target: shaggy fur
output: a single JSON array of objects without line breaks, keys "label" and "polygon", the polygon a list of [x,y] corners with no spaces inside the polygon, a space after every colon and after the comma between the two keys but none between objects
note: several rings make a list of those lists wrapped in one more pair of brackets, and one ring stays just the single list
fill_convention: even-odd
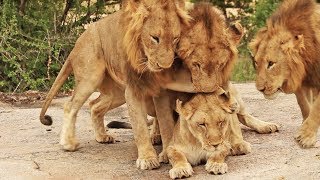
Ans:
[{"label": "shaggy fur", "polygon": [[[271,16],[267,21],[267,27],[261,29],[256,36],[250,45],[253,52],[257,71],[257,76],[256,83],[257,89],[264,93],[267,98],[275,98],[280,91],[287,93],[295,93],[304,117],[308,117],[304,123],[296,138],[303,147],[311,147],[315,142],[315,135],[320,123],[317,119],[319,119],[312,111],[319,111],[320,106],[316,106],[320,100],[312,98],[307,97],[312,93],[317,96],[320,86],[320,6],[313,0],[285,0],[275,12]],[[309,104],[314,104],[309,115]]]},{"label": "shaggy fur", "polygon": [[127,102],[129,112],[138,150],[138,155],[137,166],[142,169],[152,169],[160,166],[156,153],[150,142],[144,140],[150,138],[145,120],[146,116],[144,97],[156,94],[163,82],[166,82],[166,78],[161,78],[163,69],[168,69],[173,63],[175,54],[175,50],[181,33],[181,24],[189,22],[189,16],[182,9],[182,0],[127,0],[124,5],[124,9],[117,12],[91,25],[79,38],[49,92],[40,114],[40,121],[46,125],[51,125],[52,121],[50,117],[45,114],[54,96],[72,71],[74,73],[76,84],[73,96],[70,101],[65,104],[64,111],[64,119],[60,142],[64,149],[70,151],[74,151],[78,148],[79,144],[75,137],[75,124],[78,111],[91,94],[98,89],[101,94],[98,98],[90,102],[92,123],[94,128],[96,140],[101,143],[110,143],[114,142],[113,137],[107,134],[105,129],[103,116],[106,112]]},{"label": "shaggy fur", "polygon": [[[237,58],[237,46],[243,34],[243,30],[240,24],[228,27],[224,16],[222,12],[208,3],[200,3],[194,5],[194,8],[190,10],[190,14],[193,19],[191,22],[191,27],[184,28],[180,43],[178,49],[178,54],[184,61],[191,72],[192,76],[192,80],[198,91],[207,92],[211,92],[228,81],[234,64]],[[212,84],[216,85],[213,88]]]}]

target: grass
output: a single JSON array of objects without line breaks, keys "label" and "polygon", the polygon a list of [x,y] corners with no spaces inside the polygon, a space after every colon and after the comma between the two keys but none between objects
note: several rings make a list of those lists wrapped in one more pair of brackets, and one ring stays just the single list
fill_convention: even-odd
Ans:
[{"label": "grass", "polygon": [[248,57],[243,57],[239,58],[233,70],[231,80],[235,82],[243,82],[254,81],[255,79],[255,70],[252,63],[251,59]]}]

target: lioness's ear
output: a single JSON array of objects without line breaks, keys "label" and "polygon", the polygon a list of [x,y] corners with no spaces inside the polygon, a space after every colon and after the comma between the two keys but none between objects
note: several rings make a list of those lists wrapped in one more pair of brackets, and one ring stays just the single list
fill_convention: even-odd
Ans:
[{"label": "lioness's ear", "polygon": [[228,30],[231,36],[233,42],[237,45],[239,44],[244,34],[244,30],[240,23],[236,23],[232,25],[228,28]]},{"label": "lioness's ear", "polygon": [[182,102],[182,100],[181,102],[178,98],[176,101],[176,110],[181,117],[183,117],[183,119],[188,120],[190,119],[193,114],[192,108],[189,108],[191,107],[187,105],[189,104],[185,104],[183,107]]},{"label": "lioness's ear", "polygon": [[218,95],[221,95],[225,93],[225,90],[221,87],[219,86],[217,90],[214,92]]}]

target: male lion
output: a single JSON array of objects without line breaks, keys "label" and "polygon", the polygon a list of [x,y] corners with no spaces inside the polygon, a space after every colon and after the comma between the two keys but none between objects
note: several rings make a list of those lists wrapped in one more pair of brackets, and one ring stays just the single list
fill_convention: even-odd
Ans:
[{"label": "male lion", "polygon": [[125,5],[125,8],[91,25],[79,38],[50,90],[46,99],[40,115],[41,122],[45,125],[51,125],[52,121],[50,116],[45,116],[45,113],[53,98],[68,76],[73,71],[76,84],[73,96],[70,101],[65,104],[64,111],[64,120],[61,134],[60,143],[65,150],[72,151],[76,150],[79,144],[75,138],[75,123],[77,114],[82,105],[97,88],[101,94],[98,98],[90,102],[91,110],[91,117],[93,124],[96,140],[102,143],[111,143],[115,140],[105,132],[103,117],[106,112],[127,102],[128,107],[138,152],[137,166],[142,169],[151,169],[159,167],[159,164],[156,153],[150,141],[145,141],[150,138],[145,120],[146,114],[144,98],[150,96],[156,95],[159,90],[166,83],[166,78],[164,69],[170,68],[174,60],[175,50],[180,37],[181,29],[181,24],[187,24],[189,20],[187,13],[182,9],[184,5],[182,0],[128,0]]},{"label": "male lion", "polygon": [[[190,22],[190,26],[183,26],[181,38],[178,46],[177,53],[191,73],[191,79],[197,90],[201,92],[208,92],[212,91],[218,87],[222,87],[227,85],[233,67],[238,55],[237,46],[243,35],[243,29],[239,23],[233,26],[228,26],[226,19],[222,12],[217,8],[208,3],[200,3],[194,5],[192,9],[189,10],[192,21]],[[166,148],[171,138],[173,126],[172,119],[172,115],[170,112],[170,101],[165,91],[161,91],[159,97],[154,97],[155,106],[160,108],[156,108],[156,114],[159,121],[159,126],[162,137],[163,148]],[[250,117],[247,114],[240,117],[241,120],[252,128],[262,133],[273,132],[278,131],[278,125],[261,121]]]},{"label": "male lion", "polygon": [[[236,114],[230,114],[230,112],[234,112],[238,108],[233,105],[235,100],[231,97],[228,98],[222,93],[218,91],[212,94],[197,94],[190,100],[182,104],[181,100],[177,100],[177,111],[179,114],[179,119],[175,127],[172,139],[168,148],[167,149],[168,158],[173,167],[169,172],[172,179],[192,176],[193,171],[191,165],[196,165],[205,160],[207,162],[205,166],[207,171],[214,174],[223,174],[227,172],[227,164],[224,162],[227,155],[231,153],[234,154],[248,154],[251,150],[250,144],[244,141]],[[232,106],[224,106],[227,104],[232,104]]]},{"label": "male lion", "polygon": [[[320,6],[313,0],[285,0],[275,12],[271,16],[267,21],[267,26],[259,31],[257,35],[250,45],[253,52],[255,65],[257,73],[256,84],[257,89],[263,93],[266,98],[275,98],[279,92],[290,93],[295,93],[303,115],[304,119],[303,123],[295,138],[302,147],[306,148],[314,146],[318,129],[320,124],[320,96],[318,96],[320,85]],[[309,105],[311,108],[309,113]]]}]

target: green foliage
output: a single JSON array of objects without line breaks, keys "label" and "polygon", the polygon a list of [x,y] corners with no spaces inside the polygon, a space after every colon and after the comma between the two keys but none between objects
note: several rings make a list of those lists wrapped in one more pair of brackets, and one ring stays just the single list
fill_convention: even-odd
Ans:
[{"label": "green foliage", "polygon": [[[99,19],[104,12],[105,8],[105,0],[99,0],[95,3],[85,3],[91,1],[85,0],[57,0],[53,1],[49,0],[27,0],[24,8],[20,8],[20,0],[2,0],[0,3],[0,91],[9,92],[19,92],[29,90],[45,90],[49,89],[67,57],[79,35],[84,31],[84,25],[90,22]],[[73,84],[72,78],[70,78],[63,88],[68,89],[72,88]],[[96,17],[91,19],[92,14]]]}]

